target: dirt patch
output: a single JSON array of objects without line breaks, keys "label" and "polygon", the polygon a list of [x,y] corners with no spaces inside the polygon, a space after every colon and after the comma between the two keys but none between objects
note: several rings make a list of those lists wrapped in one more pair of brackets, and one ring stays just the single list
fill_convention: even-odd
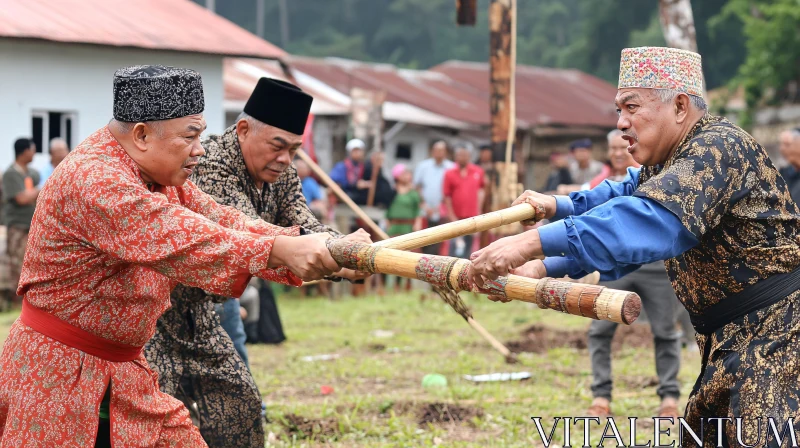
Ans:
[{"label": "dirt patch", "polygon": [[375,352],[382,352],[386,351],[386,345],[377,343],[372,343],[367,346],[370,351]]},{"label": "dirt patch", "polygon": [[625,348],[653,348],[653,336],[649,325],[641,324],[629,325],[619,325],[612,341],[612,350],[615,351]]},{"label": "dirt patch", "polygon": [[506,345],[513,353],[527,352],[534,353],[542,353],[553,348],[566,347],[570,348],[583,349],[587,349],[587,342],[585,331],[551,329],[541,325],[537,324],[529,327],[522,332],[523,339],[508,342]]},{"label": "dirt patch", "polygon": [[[588,338],[586,330],[565,330],[549,328],[539,324],[535,324],[524,330],[521,339],[507,342],[506,345],[512,353],[526,352],[535,353],[543,353],[550,349],[563,347],[584,350],[588,349]],[[649,325],[638,324],[629,326],[625,325],[619,325],[612,341],[612,351],[616,352],[624,348],[653,348],[652,334]]]},{"label": "dirt patch", "polygon": [[475,417],[480,417],[484,414],[482,409],[471,407],[464,407],[452,404],[438,403],[423,404],[419,407],[417,412],[419,425],[450,423],[459,423],[470,420]]},{"label": "dirt patch", "polygon": [[340,434],[338,419],[333,418],[325,419],[314,419],[301,416],[294,414],[286,414],[280,421],[290,436],[295,435],[300,439],[319,440],[325,440],[334,438]]},{"label": "dirt patch", "polygon": [[627,385],[631,388],[646,388],[655,387],[659,385],[659,381],[657,377],[653,376],[643,376],[627,377],[623,376],[621,379],[622,382]]}]

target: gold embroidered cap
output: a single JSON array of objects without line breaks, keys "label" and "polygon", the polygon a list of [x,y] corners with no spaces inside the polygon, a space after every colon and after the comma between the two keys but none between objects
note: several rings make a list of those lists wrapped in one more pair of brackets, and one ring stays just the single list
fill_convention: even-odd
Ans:
[{"label": "gold embroidered cap", "polygon": [[637,88],[670,89],[696,96],[703,97],[703,80],[701,56],[697,53],[680,49],[664,47],[638,47],[622,49],[618,89]]}]

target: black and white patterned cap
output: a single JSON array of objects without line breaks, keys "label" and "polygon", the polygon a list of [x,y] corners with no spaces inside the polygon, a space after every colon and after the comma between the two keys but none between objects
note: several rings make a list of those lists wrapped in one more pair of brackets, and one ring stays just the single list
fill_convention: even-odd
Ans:
[{"label": "black and white patterned cap", "polygon": [[124,67],[114,74],[113,97],[114,95],[113,114],[116,120],[126,122],[137,122],[167,120],[202,113],[204,109],[204,94],[201,76],[194,70],[156,65]]}]

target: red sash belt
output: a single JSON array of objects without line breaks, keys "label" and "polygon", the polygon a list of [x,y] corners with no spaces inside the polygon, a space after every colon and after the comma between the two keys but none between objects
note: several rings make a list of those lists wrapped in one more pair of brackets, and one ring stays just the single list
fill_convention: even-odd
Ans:
[{"label": "red sash belt", "polygon": [[23,299],[22,310],[20,317],[23,323],[34,330],[63,344],[93,356],[112,362],[131,362],[140,356],[143,347],[123,344],[97,336],[68,323],[53,315],[31,305]]}]

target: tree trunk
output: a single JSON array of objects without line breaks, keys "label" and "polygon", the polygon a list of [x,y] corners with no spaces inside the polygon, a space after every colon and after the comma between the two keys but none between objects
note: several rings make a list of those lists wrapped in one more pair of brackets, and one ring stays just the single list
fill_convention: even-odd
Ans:
[{"label": "tree trunk", "polygon": [[[692,9],[690,0],[659,0],[660,20],[666,43],[669,47],[698,52],[695,28]],[[703,97],[706,98],[705,89],[706,91],[705,79],[703,79]]]},{"label": "tree trunk", "polygon": [[696,32],[694,22],[692,9],[690,0],[659,0],[660,20],[667,46],[697,52]]}]

